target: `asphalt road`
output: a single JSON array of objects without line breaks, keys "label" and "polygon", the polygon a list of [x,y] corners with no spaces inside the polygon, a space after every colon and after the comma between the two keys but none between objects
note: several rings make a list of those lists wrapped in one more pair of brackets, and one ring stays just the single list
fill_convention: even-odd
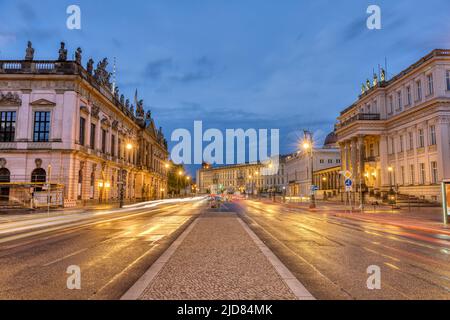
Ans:
[{"label": "asphalt road", "polygon": [[[116,213],[85,220],[81,222],[66,224],[53,229],[42,227],[39,231],[20,233],[17,240],[9,235],[7,239],[0,237],[0,299],[119,299],[169,246],[200,212],[205,203],[197,202],[161,205],[155,208],[140,208],[122,213]],[[81,271],[81,290],[69,290],[66,283],[69,276],[66,272],[68,267],[73,265],[79,266]]]},{"label": "asphalt road", "polygon": [[[226,205],[231,209],[239,213],[257,234],[317,299],[450,299],[450,236],[408,230],[379,223],[371,223],[335,217],[331,215],[313,213],[286,208],[279,205],[249,201],[244,201]],[[368,290],[367,285],[368,276],[367,268],[373,265],[381,268],[381,290]]]}]

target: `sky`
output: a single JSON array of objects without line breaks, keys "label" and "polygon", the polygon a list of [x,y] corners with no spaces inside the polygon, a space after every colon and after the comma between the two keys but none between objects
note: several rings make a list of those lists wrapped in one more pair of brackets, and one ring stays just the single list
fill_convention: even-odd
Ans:
[{"label": "sky", "polygon": [[[356,101],[362,84],[387,58],[388,76],[394,75],[407,67],[435,48],[450,48],[450,0],[415,1],[411,0],[381,1],[344,0],[340,1],[264,0],[176,0],[80,1],[46,0],[34,1],[0,0],[0,59],[23,59],[27,41],[31,40],[36,51],[34,59],[56,59],[60,41],[65,41],[71,56],[78,46],[83,48],[83,64],[91,57],[97,62],[104,57],[117,60],[117,83],[121,91],[132,100],[136,89],[155,119],[157,125],[162,127],[171,147],[170,134],[177,128],[193,129],[194,120],[202,120],[204,128],[232,129],[241,128],[245,129],[254,128],[280,129],[282,153],[293,153],[304,128],[313,131],[319,141],[332,131],[339,112]],[[366,26],[367,6],[375,4],[381,7],[382,30],[369,30]],[[74,4],[81,8],[81,30],[70,30],[66,28],[67,7]]]}]

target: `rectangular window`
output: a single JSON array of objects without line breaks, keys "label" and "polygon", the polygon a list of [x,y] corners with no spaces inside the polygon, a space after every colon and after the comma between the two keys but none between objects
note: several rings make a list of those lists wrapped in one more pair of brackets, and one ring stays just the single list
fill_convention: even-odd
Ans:
[{"label": "rectangular window", "polygon": [[414,165],[410,165],[410,185],[414,185],[415,183],[415,170]]},{"label": "rectangular window", "polygon": [[96,125],[92,123],[91,122],[90,139],[90,145],[91,149],[95,150],[96,130]]},{"label": "rectangular window", "polygon": [[414,142],[413,133],[411,132],[408,133],[409,139],[409,150],[413,150],[414,148]]},{"label": "rectangular window", "polygon": [[331,160],[330,158],[328,161],[329,164],[332,164],[333,162],[332,158]]},{"label": "rectangular window", "polygon": [[450,70],[447,70],[446,73],[446,78],[447,90],[449,90],[450,92]]},{"label": "rectangular window", "polygon": [[390,152],[391,150],[390,154],[394,154],[395,152],[395,140],[392,136],[390,139],[391,148]]},{"label": "rectangular window", "polygon": [[112,135],[111,138],[111,156],[115,157],[116,154],[115,149],[116,138],[115,135]]},{"label": "rectangular window", "polygon": [[435,145],[437,144],[436,135],[436,129],[435,125],[431,125],[433,126],[430,126],[430,145],[434,146]]},{"label": "rectangular window", "polygon": [[391,95],[389,98],[388,114],[392,114],[393,112],[393,98]]},{"label": "rectangular window", "polygon": [[336,163],[339,164],[341,163],[341,160],[340,159],[336,159]]},{"label": "rectangular window", "polygon": [[404,136],[402,135],[400,135],[400,153],[404,152]]},{"label": "rectangular window", "polygon": [[79,141],[80,145],[84,146],[85,144],[85,126],[86,120],[82,117],[80,117]]},{"label": "rectangular window", "polygon": [[122,148],[121,150],[122,146],[122,142],[120,138],[118,140],[118,158],[121,159],[122,159]]},{"label": "rectangular window", "polygon": [[106,137],[107,133],[105,129],[101,129],[101,133],[102,145],[102,152],[105,153],[106,153],[106,141],[107,143]]},{"label": "rectangular window", "polygon": [[430,74],[427,76],[428,90],[428,95],[432,95],[434,92],[433,75],[434,74]]},{"label": "rectangular window", "polygon": [[401,166],[401,184],[404,185],[405,185],[405,170],[404,166]]},{"label": "rectangular window", "polygon": [[438,184],[438,171],[437,162],[433,161],[432,163],[431,161],[431,173],[432,183],[434,184]]},{"label": "rectangular window", "polygon": [[418,140],[419,148],[424,148],[425,146],[424,135],[424,131],[423,129],[419,129],[418,132],[418,136],[419,134]]},{"label": "rectangular window", "polygon": [[419,166],[419,174],[420,184],[423,185],[425,184],[426,177],[425,174],[425,165],[424,163],[420,163]]},{"label": "rectangular window", "polygon": [[419,80],[416,82],[417,96],[417,101],[421,101],[422,99],[422,85],[421,80]]},{"label": "rectangular window", "polygon": [[397,91],[397,96],[398,110],[401,110],[402,108],[402,93],[400,90],[398,93]]},{"label": "rectangular window", "polygon": [[7,111],[5,112],[0,112],[0,142],[13,142],[15,139],[16,114],[16,112],[14,111]]},{"label": "rectangular window", "polygon": [[407,102],[408,106],[412,104],[411,89],[411,88],[409,85],[406,89],[407,91]]},{"label": "rectangular window", "polygon": [[36,142],[48,142],[49,140],[50,126],[50,112],[46,111],[37,111],[39,112],[35,112],[34,121],[33,141]]}]

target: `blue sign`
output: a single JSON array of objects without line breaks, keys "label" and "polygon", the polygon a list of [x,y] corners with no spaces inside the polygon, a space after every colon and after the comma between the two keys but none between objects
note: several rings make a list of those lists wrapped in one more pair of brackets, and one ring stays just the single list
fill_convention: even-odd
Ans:
[{"label": "blue sign", "polygon": [[352,187],[353,183],[354,182],[350,179],[346,179],[348,180],[345,180],[345,186],[348,187]]},{"label": "blue sign", "polygon": [[319,189],[319,187],[314,185],[311,186],[311,191],[318,191]]}]

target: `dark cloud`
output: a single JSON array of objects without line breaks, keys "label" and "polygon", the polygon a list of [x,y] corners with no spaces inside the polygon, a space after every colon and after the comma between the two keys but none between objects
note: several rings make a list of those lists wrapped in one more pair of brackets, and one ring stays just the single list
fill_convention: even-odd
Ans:
[{"label": "dark cloud", "polygon": [[180,75],[173,76],[172,79],[175,81],[183,83],[190,83],[198,81],[206,80],[212,78],[214,73],[214,64],[207,56],[202,56],[194,61],[193,69],[183,73]]},{"label": "dark cloud", "polygon": [[342,33],[342,41],[351,41],[361,36],[367,32],[368,31],[367,26],[367,18],[366,16],[362,16],[352,21],[347,25]]},{"label": "dark cloud", "polygon": [[163,58],[161,59],[155,60],[148,63],[145,69],[145,77],[153,80],[158,80],[162,78],[164,74],[165,71],[170,70],[173,68],[173,63],[172,58]]}]

